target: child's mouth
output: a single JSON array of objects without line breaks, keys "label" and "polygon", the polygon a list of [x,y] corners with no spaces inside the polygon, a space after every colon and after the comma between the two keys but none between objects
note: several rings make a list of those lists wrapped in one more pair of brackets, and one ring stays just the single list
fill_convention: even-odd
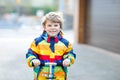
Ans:
[{"label": "child's mouth", "polygon": [[57,31],[50,31],[51,33],[55,33]]}]

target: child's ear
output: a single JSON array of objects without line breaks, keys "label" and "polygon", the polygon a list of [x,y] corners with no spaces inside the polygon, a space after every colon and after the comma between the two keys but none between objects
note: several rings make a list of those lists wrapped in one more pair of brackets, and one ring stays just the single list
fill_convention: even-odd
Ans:
[{"label": "child's ear", "polygon": [[46,28],[44,24],[43,27],[44,31]]},{"label": "child's ear", "polygon": [[45,28],[45,24],[42,24],[42,27]]},{"label": "child's ear", "polygon": [[61,29],[60,34],[63,35],[64,35]]}]

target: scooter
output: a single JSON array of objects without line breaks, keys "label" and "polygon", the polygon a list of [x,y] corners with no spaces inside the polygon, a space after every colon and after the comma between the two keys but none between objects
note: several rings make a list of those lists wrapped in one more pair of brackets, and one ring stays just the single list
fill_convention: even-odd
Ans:
[{"label": "scooter", "polygon": [[50,62],[46,62],[48,63],[44,63],[44,65],[48,65],[49,67],[49,74],[45,76],[47,76],[46,79],[49,80],[55,80],[55,77],[53,72],[53,68],[51,67],[58,65],[62,65],[61,61],[60,63]]},{"label": "scooter", "polygon": [[55,80],[54,74],[52,70],[52,67],[57,65],[57,63],[49,62],[50,63],[46,63],[44,64],[49,66],[49,73],[47,77],[48,80]]}]

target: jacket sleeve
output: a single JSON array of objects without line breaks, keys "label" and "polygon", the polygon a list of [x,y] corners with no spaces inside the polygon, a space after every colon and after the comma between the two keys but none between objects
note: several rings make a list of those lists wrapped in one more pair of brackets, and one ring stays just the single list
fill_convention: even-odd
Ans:
[{"label": "jacket sleeve", "polygon": [[70,61],[70,65],[74,64],[76,57],[76,55],[73,51],[72,44],[70,43],[68,43],[68,47],[66,51],[66,54],[62,57],[65,59],[70,59],[71,63]]},{"label": "jacket sleeve", "polygon": [[33,41],[30,46],[30,48],[29,48],[27,53],[26,56],[27,63],[29,67],[33,67],[32,59],[33,60],[34,59],[38,59],[38,54],[37,56],[38,50],[38,49],[35,43],[35,41]]}]

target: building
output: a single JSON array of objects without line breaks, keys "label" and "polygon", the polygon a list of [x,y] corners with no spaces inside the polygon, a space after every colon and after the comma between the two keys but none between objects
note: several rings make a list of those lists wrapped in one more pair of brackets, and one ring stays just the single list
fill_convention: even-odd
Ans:
[{"label": "building", "polygon": [[75,0],[75,15],[74,13],[75,19],[74,24],[75,36],[76,42],[82,44],[87,44],[102,48],[108,50],[118,53],[120,53],[120,0]]}]

